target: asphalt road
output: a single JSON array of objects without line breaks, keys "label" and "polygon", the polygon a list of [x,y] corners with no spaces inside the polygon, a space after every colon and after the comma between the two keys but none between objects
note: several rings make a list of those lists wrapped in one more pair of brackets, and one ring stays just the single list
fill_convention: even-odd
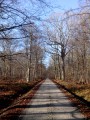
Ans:
[{"label": "asphalt road", "polygon": [[47,79],[46,80],[42,85],[41,85],[39,89],[36,93],[32,100],[32,102],[31,102],[27,105],[25,109],[22,113],[19,118],[19,120],[85,120],[84,116],[79,112],[79,111],[68,99],[57,87],[51,80]]}]

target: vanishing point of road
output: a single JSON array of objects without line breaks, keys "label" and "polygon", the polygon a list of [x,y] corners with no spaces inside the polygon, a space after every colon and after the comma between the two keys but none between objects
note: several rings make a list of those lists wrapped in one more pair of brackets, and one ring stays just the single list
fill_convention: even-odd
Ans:
[{"label": "vanishing point of road", "polygon": [[45,81],[40,87],[34,96],[32,100],[32,102],[28,103],[25,109],[22,113],[19,118],[19,120],[85,120],[85,118],[83,114],[81,113],[80,112],[75,106],[75,105],[72,104],[64,94],[63,92],[62,94],[62,90],[61,92],[59,88],[58,90],[58,88],[51,80],[47,79]]}]

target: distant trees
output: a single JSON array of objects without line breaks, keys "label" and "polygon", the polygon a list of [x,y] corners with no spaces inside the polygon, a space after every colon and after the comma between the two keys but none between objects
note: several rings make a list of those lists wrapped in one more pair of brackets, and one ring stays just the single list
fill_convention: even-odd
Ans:
[{"label": "distant trees", "polygon": [[38,70],[39,69],[41,69],[37,67],[42,66],[43,63],[42,63],[44,55],[44,51],[41,47],[40,44],[41,40],[39,39],[43,36],[41,36],[39,30],[36,25],[32,23],[32,25],[28,26],[30,25],[26,25],[21,28],[22,34],[23,34],[28,38],[23,39],[25,50],[25,55],[27,60],[26,67],[27,65],[26,76],[27,81],[29,81],[33,79],[37,79],[35,78],[40,77],[41,72],[40,74]]},{"label": "distant trees", "polygon": [[[36,10],[36,9],[33,10],[28,12],[23,8],[18,6],[18,4],[22,3],[22,1],[14,0],[1,0],[0,3],[0,79],[24,79],[28,81],[41,78],[47,75],[52,78],[64,80],[71,80],[75,81],[79,83],[88,83],[90,80],[90,47],[89,49],[90,41],[90,1],[88,0],[81,0],[79,8],[73,10],[69,10],[67,11],[63,14],[53,14],[53,17],[51,17],[43,22],[44,32],[43,28],[41,32],[40,28],[35,24],[39,24],[34,20],[40,20],[40,18],[37,13],[35,16]],[[45,56],[45,51],[51,54],[51,58],[50,65],[46,71],[46,69],[43,60]],[[38,3],[41,3],[46,6],[49,6],[42,0],[30,0],[31,5],[32,4],[37,3],[37,4],[34,5],[36,6],[40,5]],[[46,41],[45,47],[43,41],[43,40]],[[81,3],[84,2],[84,4]]]},{"label": "distant trees", "polygon": [[[55,18],[52,18],[49,23],[50,23],[50,28],[47,29],[47,33],[48,45],[52,46],[51,47],[50,53],[52,54],[52,59],[54,60],[53,65],[54,63],[55,74],[56,72],[55,77],[56,78],[58,78],[64,80],[66,79],[66,75],[65,68],[66,67],[65,63],[65,59],[67,54],[70,50],[69,45],[68,47],[69,36],[70,38],[68,23],[66,21],[64,22],[61,20],[58,19],[62,19],[58,17],[60,16],[57,16],[57,19],[54,15]],[[51,29],[52,27],[52,31]]]},{"label": "distant trees", "polygon": [[[30,13],[25,9],[21,6],[20,8],[22,1],[16,0],[0,0],[0,79],[6,79],[4,80],[11,79],[25,79],[28,81],[36,79],[42,78],[45,73],[46,69],[44,64],[43,62],[44,54],[45,54],[43,49],[40,44],[41,34],[40,36],[39,28],[36,26],[35,21],[35,20],[39,20],[41,18],[37,15],[35,15],[35,10],[34,8],[34,13]],[[44,5],[46,5],[45,1],[41,0],[30,0],[30,4],[33,5],[31,4],[38,3],[34,5],[37,6],[42,3]]]},{"label": "distant trees", "polygon": [[10,37],[8,33],[6,34],[7,33],[3,33],[3,37],[4,39],[0,41],[1,47],[0,45],[1,50],[0,54],[2,65],[2,71],[1,69],[2,73],[2,76],[4,76],[5,80],[8,76],[9,80],[12,76],[13,62],[13,56],[12,56],[17,46],[17,45],[16,41],[11,39],[11,35]]},{"label": "distant trees", "polygon": [[[90,65],[89,67],[90,61],[90,47],[89,49],[90,41],[90,14],[89,1],[88,4],[84,6],[77,9],[68,11],[64,13],[63,18],[61,15],[56,16],[56,18],[53,14],[54,17],[49,20],[51,22],[46,23],[47,29],[46,28],[48,41],[49,49],[49,53],[51,53],[52,65],[50,65],[49,68],[50,70],[50,66],[52,66],[52,67],[55,72],[54,73],[55,74],[54,78],[56,79],[69,80],[73,80],[79,83],[87,83],[90,81],[89,76],[90,78],[89,72],[90,74]],[[52,72],[53,75],[53,71]]]},{"label": "distant trees", "polygon": [[[39,30],[35,25],[35,24],[32,23],[32,25],[24,25],[20,30],[21,34],[25,36],[26,37],[21,39],[23,40],[19,42],[21,43],[16,43],[18,42],[17,39],[10,39],[13,37],[9,36],[11,37],[8,36],[9,34],[6,35],[6,33],[4,34],[3,35],[4,40],[3,38],[0,42],[1,44],[1,54],[0,52],[1,64],[2,64],[0,68],[1,72],[1,78],[4,79],[11,79],[15,78],[22,79],[26,79],[28,81],[36,79],[39,79],[45,76],[42,75],[45,74],[46,69],[43,63],[44,54],[44,49],[41,47],[40,42],[43,42],[39,39],[41,38]],[[21,50],[19,50],[20,48],[19,44],[22,44],[22,46]]]}]

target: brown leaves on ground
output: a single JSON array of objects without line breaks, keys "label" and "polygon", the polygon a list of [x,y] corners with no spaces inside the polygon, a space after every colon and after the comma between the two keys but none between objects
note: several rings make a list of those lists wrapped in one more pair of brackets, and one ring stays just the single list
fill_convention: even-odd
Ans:
[{"label": "brown leaves on ground", "polygon": [[90,102],[90,84],[78,84],[74,82],[68,81],[55,80],[58,84],[63,85],[71,91],[77,95],[83,98],[89,102]]},{"label": "brown leaves on ground", "polygon": [[77,84],[73,82],[69,82],[58,80],[54,80],[54,81],[58,86],[66,95],[78,108],[87,118],[87,120],[90,120],[90,108],[88,107],[77,99],[71,94],[59,86],[60,85],[62,85],[68,89],[75,94],[83,98],[89,102],[90,102],[90,84],[86,85],[82,84],[84,85],[80,84]]},{"label": "brown leaves on ground", "polygon": [[0,114],[0,120],[2,119],[3,120],[12,120],[10,119],[15,120],[13,119],[17,120],[16,119],[20,113],[25,107],[25,106],[30,100],[34,94],[35,92],[38,88],[41,83],[41,80],[37,80],[39,81],[32,81],[28,83],[24,82],[10,82],[10,80],[8,84],[8,82],[1,82],[0,87],[0,112],[1,116]]}]

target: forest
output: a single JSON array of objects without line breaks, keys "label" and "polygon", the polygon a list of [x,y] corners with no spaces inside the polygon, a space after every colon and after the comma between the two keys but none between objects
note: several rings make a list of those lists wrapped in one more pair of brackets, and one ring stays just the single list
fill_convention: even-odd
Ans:
[{"label": "forest", "polygon": [[48,19],[48,24],[45,25],[46,33],[48,41],[47,40],[47,45],[49,45],[49,51],[46,52],[49,52],[51,54],[51,58],[50,65],[48,69],[50,72],[51,70],[50,76],[56,78],[54,79],[66,80],[70,80],[74,81],[78,83],[86,83],[90,82],[90,51],[89,47],[90,41],[89,31],[90,27],[89,23],[90,19],[89,15],[89,4],[90,6],[89,2],[87,6],[87,4],[77,9],[73,10],[69,10],[67,11],[63,14],[55,14],[50,17],[50,19]]},{"label": "forest", "polygon": [[[38,83],[47,78],[52,80],[57,83],[65,86],[76,94],[82,96],[86,100],[90,102],[90,0],[78,0],[79,7],[75,9],[70,9],[65,11],[55,12],[53,10],[54,7],[44,0],[26,0],[28,4],[24,5],[26,1],[16,0],[0,0],[0,101],[3,105],[0,105],[1,109],[2,109],[9,105],[16,97],[20,96],[30,89],[31,89]],[[43,14],[48,14],[48,11],[53,11],[47,17],[43,17]],[[6,100],[8,105],[3,106]],[[79,88],[79,92],[77,91]]]},{"label": "forest", "polygon": [[[8,80],[19,79],[23,79],[27,81],[43,77],[45,73],[45,66],[43,62],[44,56],[44,50],[42,44],[42,36],[39,28],[32,19],[39,19],[29,15],[28,16],[26,12],[25,14],[25,10],[19,10],[19,6],[15,8],[17,5],[19,1],[17,1],[9,0],[11,1],[1,0],[0,5],[0,79]],[[31,16],[31,20],[30,18]]]},{"label": "forest", "polygon": [[[39,78],[46,76],[46,72],[50,74],[48,76],[56,79],[65,80],[72,80],[78,82],[87,83],[90,81],[89,76],[90,78],[90,51],[89,46],[90,40],[89,42],[90,27],[89,23],[90,19],[89,7],[90,3],[89,1],[84,3],[85,4],[80,4],[80,7],[73,10],[69,10],[63,13],[54,13],[44,20],[43,20],[38,16],[34,16],[30,14],[27,13],[24,9],[20,9],[17,5],[20,1],[15,1],[11,0],[7,1],[5,0],[1,0],[0,5],[0,59],[0,79],[8,80],[19,79],[23,79],[27,81],[33,80]],[[46,55],[50,54],[50,61],[48,67],[44,65]],[[44,6],[48,5],[42,1],[34,1],[30,4],[34,4],[34,2],[37,2],[37,6],[40,4],[44,4]],[[41,22],[39,25],[37,21]],[[41,25],[42,27],[38,26]]]}]

